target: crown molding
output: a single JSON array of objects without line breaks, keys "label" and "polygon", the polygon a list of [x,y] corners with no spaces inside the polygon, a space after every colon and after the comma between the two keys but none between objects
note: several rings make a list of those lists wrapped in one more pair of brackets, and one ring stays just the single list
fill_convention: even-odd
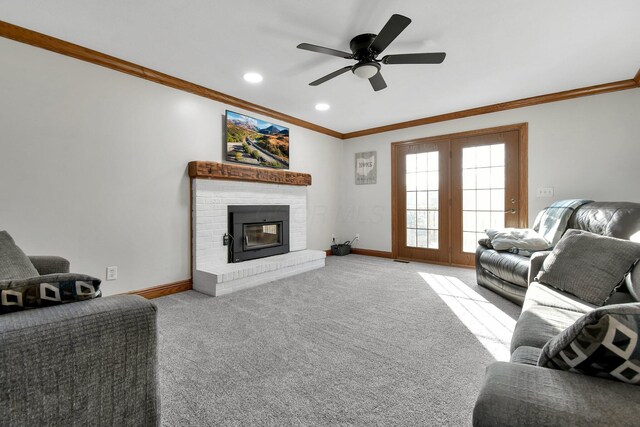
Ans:
[{"label": "crown molding", "polygon": [[0,20],[0,36],[19,42],[27,44],[108,68],[153,82],[200,96],[279,120],[337,138],[342,139],[342,134],[335,131],[285,114],[208,88],[203,86],[180,79],[149,68],[90,49],[28,29],[5,22]]},{"label": "crown molding", "polygon": [[347,139],[370,135],[424,125],[463,118],[502,111],[532,106],[547,103],[617,91],[637,88],[640,84],[638,80],[640,76],[636,75],[635,80],[631,79],[597,85],[526,98],[464,110],[397,123],[343,134],[342,138]]},{"label": "crown molding", "polygon": [[632,80],[630,79],[526,98],[433,116],[346,133],[341,133],[247,101],[127,61],[25,28],[2,21],[0,21],[0,36],[108,68],[137,77],[256,113],[343,140],[446,121],[530,106],[617,91],[640,88],[640,69]]}]

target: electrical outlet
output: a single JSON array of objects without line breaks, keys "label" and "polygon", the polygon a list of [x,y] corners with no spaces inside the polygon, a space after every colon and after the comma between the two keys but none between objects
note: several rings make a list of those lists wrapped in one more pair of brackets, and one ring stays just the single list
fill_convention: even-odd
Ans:
[{"label": "electrical outlet", "polygon": [[116,280],[117,278],[118,273],[117,266],[108,266],[106,270],[106,280],[110,281],[111,280]]},{"label": "electrical outlet", "polygon": [[360,236],[359,234],[356,234],[355,237],[356,240],[358,240]]},{"label": "electrical outlet", "polygon": [[537,197],[553,197],[554,193],[554,188],[552,187],[539,187],[536,193]]},{"label": "electrical outlet", "polygon": [[332,241],[336,240],[335,239],[335,234],[332,234]]}]

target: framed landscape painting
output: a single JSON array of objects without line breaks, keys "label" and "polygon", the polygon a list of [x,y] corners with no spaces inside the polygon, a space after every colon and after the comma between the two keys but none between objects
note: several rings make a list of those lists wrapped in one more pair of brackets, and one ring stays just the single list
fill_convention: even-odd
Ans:
[{"label": "framed landscape painting", "polygon": [[227,110],[226,115],[226,161],[235,162],[248,165],[281,169],[289,169],[289,132],[288,128]]}]

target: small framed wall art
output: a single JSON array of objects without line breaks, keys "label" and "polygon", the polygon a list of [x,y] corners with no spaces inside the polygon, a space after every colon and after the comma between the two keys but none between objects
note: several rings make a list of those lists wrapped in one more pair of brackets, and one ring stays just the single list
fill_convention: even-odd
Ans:
[{"label": "small framed wall art", "polygon": [[377,158],[376,151],[371,151],[369,152],[355,153],[355,184],[359,185],[376,184],[377,176]]}]

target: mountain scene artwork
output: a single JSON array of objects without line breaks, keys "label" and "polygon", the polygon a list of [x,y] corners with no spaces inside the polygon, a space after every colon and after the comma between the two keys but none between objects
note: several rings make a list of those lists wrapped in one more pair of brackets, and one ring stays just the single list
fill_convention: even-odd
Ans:
[{"label": "mountain scene artwork", "polygon": [[289,169],[289,129],[261,120],[226,110],[226,139],[227,147],[226,160],[249,165],[282,169]]}]

